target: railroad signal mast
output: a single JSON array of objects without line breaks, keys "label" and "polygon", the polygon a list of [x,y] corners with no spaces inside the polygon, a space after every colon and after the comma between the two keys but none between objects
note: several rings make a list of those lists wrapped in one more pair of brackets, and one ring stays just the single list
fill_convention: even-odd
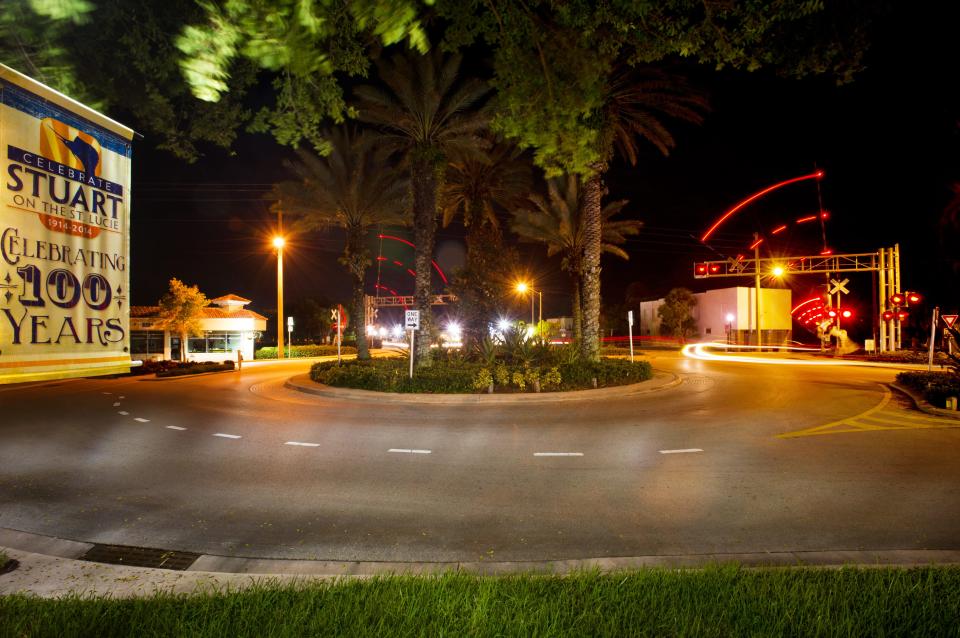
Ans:
[{"label": "railroad signal mast", "polygon": [[[836,274],[856,272],[870,272],[877,273],[879,316],[874,318],[879,330],[879,352],[894,352],[901,348],[901,324],[909,318],[908,307],[923,300],[916,292],[901,292],[900,269],[900,253],[898,244],[891,248],[882,248],[873,253],[835,254],[809,256],[760,258],[757,252],[752,260],[743,258],[698,262],[694,264],[694,277],[698,279],[721,277],[758,277],[762,275],[781,275]],[[849,310],[840,310],[839,306],[831,303],[829,307],[834,313],[834,319],[852,317]],[[833,282],[838,299],[846,282]],[[833,291],[828,286],[828,293]]]}]

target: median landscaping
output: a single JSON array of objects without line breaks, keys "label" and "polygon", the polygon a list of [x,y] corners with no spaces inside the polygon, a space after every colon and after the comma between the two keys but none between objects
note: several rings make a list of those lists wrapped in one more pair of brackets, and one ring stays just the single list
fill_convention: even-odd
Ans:
[{"label": "median landscaping", "polygon": [[409,360],[401,358],[386,358],[361,361],[316,363],[310,370],[310,379],[329,386],[386,392],[409,393],[440,393],[453,394],[545,392],[579,390],[637,383],[652,378],[653,372],[649,362],[643,361],[633,363],[620,359],[604,358],[597,362],[572,361],[568,362],[550,361],[539,364],[501,361],[491,363],[473,362],[456,359],[435,361],[430,366],[417,369],[412,380],[409,376]]},{"label": "median landscaping", "polygon": [[201,593],[189,596],[157,593],[142,599],[116,599],[75,596],[52,600],[20,595],[0,597],[0,636],[343,636],[731,636],[956,636],[960,601],[960,567],[837,569],[797,568],[748,569],[726,566],[694,570],[649,569],[617,573],[580,572],[565,576],[522,575],[489,578],[454,573],[437,577],[389,576],[293,586],[262,583],[234,593]]}]

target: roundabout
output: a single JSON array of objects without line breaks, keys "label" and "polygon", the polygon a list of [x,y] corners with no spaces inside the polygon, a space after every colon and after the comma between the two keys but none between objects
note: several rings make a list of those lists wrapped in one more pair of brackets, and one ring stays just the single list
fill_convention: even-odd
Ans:
[{"label": "roundabout", "polygon": [[808,367],[691,359],[665,352],[650,357],[660,374],[646,392],[631,386],[579,392],[576,401],[528,395],[391,400],[340,390],[311,394],[296,390],[310,363],[297,361],[248,364],[239,372],[151,383],[135,378],[77,380],[0,389],[0,529],[90,544],[158,548],[215,557],[223,571],[243,571],[236,561],[325,561],[330,564],[533,564],[640,557],[702,557],[833,555],[842,552],[960,551],[960,470],[954,462],[960,445],[958,422],[926,415],[886,388],[896,371],[886,368]]}]

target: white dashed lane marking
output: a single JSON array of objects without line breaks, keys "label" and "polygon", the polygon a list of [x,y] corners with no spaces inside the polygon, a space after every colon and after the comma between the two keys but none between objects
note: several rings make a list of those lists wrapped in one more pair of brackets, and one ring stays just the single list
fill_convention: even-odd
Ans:
[{"label": "white dashed lane marking", "polygon": [[178,426],[174,426],[170,425],[172,426],[164,426],[168,429],[182,431],[186,430],[187,428],[182,427]]},{"label": "white dashed lane marking", "polygon": [[696,453],[703,452],[703,450],[698,448],[690,448],[688,449],[682,449],[662,450],[658,451],[662,454],[669,454],[692,453]]},{"label": "white dashed lane marking", "polygon": [[235,435],[223,433],[216,433],[211,436],[233,439],[238,439],[243,438],[239,435]]},{"label": "white dashed lane marking", "polygon": [[285,445],[293,446],[312,447],[318,447],[321,445],[318,443],[313,443],[293,441],[286,441]]},{"label": "white dashed lane marking", "polygon": [[122,404],[119,402],[114,402],[113,405],[113,407],[118,407]]},{"label": "white dashed lane marking", "polygon": [[133,420],[143,423],[146,423],[150,421],[151,420],[143,418],[137,417]]},{"label": "white dashed lane marking", "polygon": [[118,411],[118,414],[126,416],[129,415],[129,412],[125,411]]},{"label": "white dashed lane marking", "polygon": [[533,454],[536,457],[581,457],[585,455],[582,453],[574,452],[538,452]]},{"label": "white dashed lane marking", "polygon": [[433,452],[431,450],[419,449],[408,449],[396,448],[392,448],[387,451],[393,453],[421,454],[430,454]]}]

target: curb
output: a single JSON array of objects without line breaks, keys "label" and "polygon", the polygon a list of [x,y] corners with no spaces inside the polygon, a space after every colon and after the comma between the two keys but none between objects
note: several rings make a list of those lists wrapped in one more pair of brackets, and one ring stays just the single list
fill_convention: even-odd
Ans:
[{"label": "curb", "polygon": [[920,395],[911,389],[894,383],[887,384],[887,386],[908,396],[915,404],[918,409],[931,415],[960,420],[960,412],[938,408],[929,403]]},{"label": "curb", "polygon": [[[250,558],[202,554],[185,570],[140,567],[78,560],[93,544],[0,528],[0,546],[13,550],[67,563],[94,566],[121,574],[132,568],[162,578],[175,578],[184,573],[215,575],[345,577],[367,577],[392,574],[425,575],[458,572],[486,576],[522,573],[543,574],[562,574],[586,570],[610,572],[642,568],[696,568],[731,563],[749,567],[792,567],[899,566],[960,565],[960,549],[803,550],[783,550],[597,557],[549,560],[487,561],[355,561]],[[21,566],[30,561],[20,560]]]},{"label": "curb", "polygon": [[[670,372],[655,370],[654,379],[634,384],[586,390],[542,393],[522,393],[501,395],[479,394],[453,394],[393,393],[354,389],[337,388],[314,382],[310,379],[308,374],[294,376],[287,380],[283,387],[300,392],[333,399],[373,401],[410,404],[489,405],[543,403],[605,399],[648,394],[674,387],[682,383],[682,378]],[[653,382],[654,386],[644,386]]]}]

